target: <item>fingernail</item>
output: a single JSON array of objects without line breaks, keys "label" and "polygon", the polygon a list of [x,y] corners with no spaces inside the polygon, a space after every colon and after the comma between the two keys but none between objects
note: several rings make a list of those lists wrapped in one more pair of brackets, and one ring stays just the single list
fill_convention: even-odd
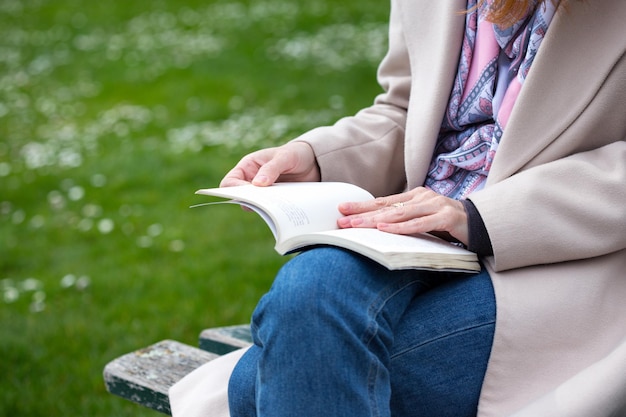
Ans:
[{"label": "fingernail", "polygon": [[259,175],[254,178],[253,183],[256,185],[265,185],[269,183],[269,180],[267,176],[263,175]]},{"label": "fingernail", "polygon": [[352,220],[351,223],[352,226],[359,226],[363,224],[363,219],[361,218],[356,218]]}]

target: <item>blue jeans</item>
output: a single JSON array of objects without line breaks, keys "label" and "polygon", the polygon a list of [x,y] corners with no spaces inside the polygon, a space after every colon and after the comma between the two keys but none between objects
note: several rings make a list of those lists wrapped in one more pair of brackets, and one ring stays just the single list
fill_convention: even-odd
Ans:
[{"label": "blue jeans", "polygon": [[417,416],[433,417],[446,416],[475,416],[480,391],[491,349],[495,324],[495,297],[487,271],[469,276],[449,273],[408,270],[390,271],[371,261],[347,251],[331,248],[316,248],[296,256],[282,268],[269,292],[263,296],[254,312],[251,326],[254,344],[236,366],[229,383],[229,402],[232,416],[286,417]]}]

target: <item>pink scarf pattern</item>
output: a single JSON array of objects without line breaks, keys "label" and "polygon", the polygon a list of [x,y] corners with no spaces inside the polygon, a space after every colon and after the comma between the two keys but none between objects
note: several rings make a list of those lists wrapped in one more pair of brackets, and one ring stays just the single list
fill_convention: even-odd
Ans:
[{"label": "pink scarf pattern", "polygon": [[549,0],[533,10],[535,11],[505,30],[485,19],[488,2],[483,2],[479,8],[475,7],[478,0],[468,0],[468,9],[473,11],[467,14],[465,32],[458,69],[426,181],[425,186],[443,195],[457,199],[461,199],[483,187],[514,104],[528,73],[556,9]]}]

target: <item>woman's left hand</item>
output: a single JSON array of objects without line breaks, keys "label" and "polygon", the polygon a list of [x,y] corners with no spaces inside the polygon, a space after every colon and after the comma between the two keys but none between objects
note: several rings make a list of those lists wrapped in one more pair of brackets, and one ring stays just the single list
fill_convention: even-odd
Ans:
[{"label": "woman's left hand", "polygon": [[448,234],[465,245],[468,245],[468,220],[463,204],[459,201],[443,196],[423,187],[419,187],[407,192],[378,198],[365,202],[347,202],[339,205],[339,210],[345,217],[338,219],[338,227],[343,228],[375,228],[386,232],[405,235],[430,232]]}]

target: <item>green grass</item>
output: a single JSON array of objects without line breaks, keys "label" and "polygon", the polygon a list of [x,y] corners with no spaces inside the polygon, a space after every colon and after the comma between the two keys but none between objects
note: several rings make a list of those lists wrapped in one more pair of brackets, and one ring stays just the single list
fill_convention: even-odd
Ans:
[{"label": "green grass", "polygon": [[192,193],[199,188],[216,186],[224,173],[247,151],[283,142],[312,127],[331,122],[370,103],[379,90],[375,83],[375,67],[384,52],[388,2],[350,0],[339,3],[328,0],[213,1],[91,2],[83,0],[5,0],[0,3],[0,353],[0,416],[148,416],[157,414],[106,393],[101,372],[108,360],[168,337],[194,345],[202,328],[244,323],[285,259],[274,253],[272,235],[258,217],[229,206],[189,209],[190,205],[205,201]]}]

